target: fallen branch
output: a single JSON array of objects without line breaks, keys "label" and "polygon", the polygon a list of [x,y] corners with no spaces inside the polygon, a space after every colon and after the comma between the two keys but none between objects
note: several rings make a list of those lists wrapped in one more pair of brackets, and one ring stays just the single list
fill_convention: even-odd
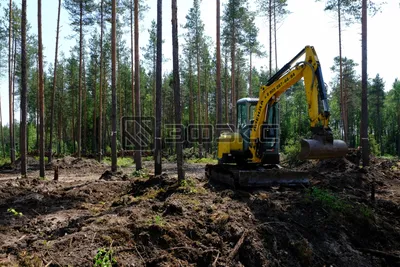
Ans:
[{"label": "fallen branch", "polygon": [[212,265],[212,267],[216,267],[217,266],[217,262],[220,254],[219,250],[217,256]]},{"label": "fallen branch", "polygon": [[232,261],[238,252],[240,248],[244,241],[247,234],[247,230],[245,230],[242,235],[238,242],[236,244],[232,251],[230,253],[227,260]]},{"label": "fallen branch", "polygon": [[375,256],[386,258],[388,259],[400,261],[400,256],[393,254],[382,251],[375,250],[371,249],[364,249],[360,248],[362,249],[358,249],[359,251],[364,252],[371,254]]}]

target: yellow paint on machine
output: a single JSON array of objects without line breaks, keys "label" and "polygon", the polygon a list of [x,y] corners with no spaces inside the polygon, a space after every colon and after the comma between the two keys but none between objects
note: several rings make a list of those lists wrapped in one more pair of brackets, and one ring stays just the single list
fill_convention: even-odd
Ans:
[{"label": "yellow paint on machine", "polygon": [[242,151],[243,149],[243,140],[240,134],[238,133],[227,132],[223,132],[219,138],[218,141],[218,159],[222,158],[223,154],[230,154],[232,150],[233,151]]}]

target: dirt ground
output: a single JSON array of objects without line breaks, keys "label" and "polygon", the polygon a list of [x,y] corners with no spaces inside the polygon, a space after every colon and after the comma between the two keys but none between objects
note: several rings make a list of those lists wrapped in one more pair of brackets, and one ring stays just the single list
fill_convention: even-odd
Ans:
[{"label": "dirt ground", "polygon": [[[309,187],[291,188],[277,187],[249,190],[236,190],[207,181],[204,174],[205,164],[185,164],[186,182],[178,185],[175,164],[167,163],[163,165],[165,174],[156,178],[146,172],[134,173],[133,168],[123,168],[116,175],[109,172],[110,167],[92,160],[67,157],[54,161],[47,169],[47,180],[38,180],[37,162],[31,159],[28,178],[21,179],[16,170],[7,165],[0,169],[0,266],[93,266],[98,259],[110,260],[113,266],[379,266],[400,266],[400,163],[396,161],[373,159],[371,168],[361,169],[348,160],[337,160],[308,162],[298,168],[310,171],[311,183]],[[54,165],[59,167],[59,181],[52,181]],[[371,202],[371,184],[375,184],[375,202]],[[153,167],[151,162],[144,162],[145,168],[151,171]]]}]

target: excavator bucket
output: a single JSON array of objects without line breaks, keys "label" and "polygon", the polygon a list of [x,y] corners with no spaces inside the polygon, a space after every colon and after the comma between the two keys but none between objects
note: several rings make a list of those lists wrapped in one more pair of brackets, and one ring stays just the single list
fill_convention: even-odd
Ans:
[{"label": "excavator bucket", "polygon": [[309,185],[309,173],[305,171],[298,171],[285,169],[277,165],[252,167],[248,166],[245,168],[232,165],[212,165],[208,164],[206,167],[206,177],[211,180],[230,185],[230,186],[235,188],[258,187],[267,187],[280,185],[287,186]]},{"label": "excavator bucket", "polygon": [[306,159],[321,159],[338,158],[346,156],[348,150],[348,146],[344,141],[340,140],[333,140],[333,142],[325,142],[320,140],[314,139],[302,139],[301,142],[301,151],[298,157],[303,160]]}]

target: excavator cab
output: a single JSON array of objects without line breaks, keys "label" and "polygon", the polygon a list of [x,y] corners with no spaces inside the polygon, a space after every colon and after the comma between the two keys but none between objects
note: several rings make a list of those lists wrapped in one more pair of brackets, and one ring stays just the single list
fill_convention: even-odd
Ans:
[{"label": "excavator cab", "polygon": [[[279,106],[277,102],[267,107],[267,115],[262,126],[261,133],[261,137],[259,141],[259,153],[263,164],[279,164]],[[252,127],[254,123],[254,112],[258,102],[258,98],[243,98],[237,101],[237,129],[243,141],[243,151],[249,151],[251,132]]]}]

